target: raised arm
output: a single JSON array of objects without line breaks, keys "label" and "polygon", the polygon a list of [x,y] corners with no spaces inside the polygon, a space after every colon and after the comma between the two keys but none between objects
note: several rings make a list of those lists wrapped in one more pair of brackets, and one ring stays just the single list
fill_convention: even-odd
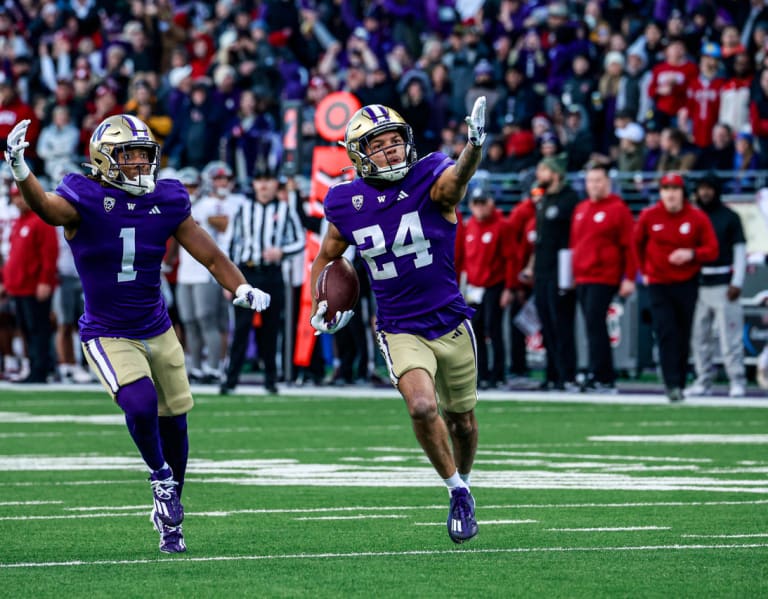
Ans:
[{"label": "raised arm", "polygon": [[466,193],[468,184],[477,169],[482,157],[482,146],[486,138],[485,123],[486,97],[481,95],[475,102],[470,116],[465,118],[468,128],[468,142],[455,163],[441,174],[430,190],[431,199],[442,205],[443,213],[447,215],[453,215],[455,206],[459,203]]},{"label": "raised arm", "polygon": [[76,229],[79,223],[79,215],[75,207],[64,198],[56,194],[44,191],[38,179],[30,170],[24,159],[24,151],[29,145],[25,138],[28,126],[31,122],[28,118],[16,124],[7,139],[7,148],[5,156],[17,185],[26,203],[47,223],[54,226],[62,225],[69,231]]}]

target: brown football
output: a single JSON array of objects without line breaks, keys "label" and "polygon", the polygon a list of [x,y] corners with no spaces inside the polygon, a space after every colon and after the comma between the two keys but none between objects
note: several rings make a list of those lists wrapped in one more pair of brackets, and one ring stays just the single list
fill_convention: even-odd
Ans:
[{"label": "brown football", "polygon": [[360,287],[358,276],[351,262],[343,256],[327,264],[321,272],[316,283],[316,296],[319,301],[328,301],[328,306],[325,316],[325,321],[330,322],[338,312],[354,309],[359,299]]}]

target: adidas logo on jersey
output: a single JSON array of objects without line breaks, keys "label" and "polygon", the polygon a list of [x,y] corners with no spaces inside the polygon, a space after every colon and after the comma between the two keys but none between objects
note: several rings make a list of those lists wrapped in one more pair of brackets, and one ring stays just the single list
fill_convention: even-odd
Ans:
[{"label": "adidas logo on jersey", "polygon": [[408,195],[405,191],[401,190],[398,195],[397,197],[397,201],[403,200],[404,199],[408,197]]},{"label": "adidas logo on jersey", "polygon": [[161,212],[159,208],[155,205],[151,208],[153,209],[150,209],[149,214],[161,214]]}]

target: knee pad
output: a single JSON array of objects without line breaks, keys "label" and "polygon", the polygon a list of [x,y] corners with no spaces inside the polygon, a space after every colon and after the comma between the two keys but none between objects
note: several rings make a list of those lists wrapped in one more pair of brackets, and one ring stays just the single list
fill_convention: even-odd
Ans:
[{"label": "knee pad", "polygon": [[157,417],[158,413],[158,399],[157,392],[152,381],[149,377],[144,377],[133,382],[123,386],[119,389],[116,395],[116,401],[127,415],[134,418],[144,418]]}]

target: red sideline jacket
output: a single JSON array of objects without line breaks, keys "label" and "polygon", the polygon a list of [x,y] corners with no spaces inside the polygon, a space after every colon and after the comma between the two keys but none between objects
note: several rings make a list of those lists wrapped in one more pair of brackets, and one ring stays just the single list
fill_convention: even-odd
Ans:
[{"label": "red sideline jacket", "polygon": [[535,221],[536,211],[535,204],[531,198],[526,198],[516,206],[512,210],[508,216],[508,238],[506,243],[507,253],[507,274],[505,278],[505,287],[509,289],[521,288],[526,286],[519,279],[520,272],[529,262],[535,240]]},{"label": "red sideline jacket", "polygon": [[3,283],[8,294],[12,296],[33,296],[36,292],[37,285],[41,283],[55,287],[57,280],[58,242],[55,228],[47,224],[36,214],[30,210],[22,213],[13,225],[10,236],[10,249],[8,259],[3,269]]},{"label": "red sideline jacket", "polygon": [[495,210],[488,220],[481,222],[474,218],[469,218],[464,227],[464,269],[467,274],[467,283],[473,286],[487,288],[503,282],[506,274],[506,253],[505,246],[507,235],[507,222],[500,210]]},{"label": "red sideline jacket", "polygon": [[[635,247],[640,271],[647,277],[648,283],[657,283],[666,284],[687,281],[697,275],[703,263],[715,260],[718,255],[719,245],[710,220],[704,212],[685,201],[682,210],[677,213],[669,213],[660,201],[642,211],[635,226],[634,237]],[[695,250],[694,260],[681,265],[674,265],[669,262],[669,255],[677,248],[691,248]]]},{"label": "red sideline jacket", "polygon": [[630,210],[619,195],[611,194],[599,201],[585,200],[579,203],[574,211],[571,222],[570,245],[572,250],[573,272],[575,284],[594,284],[617,285],[624,279],[634,281],[637,270],[637,266],[632,239],[634,221]]}]

